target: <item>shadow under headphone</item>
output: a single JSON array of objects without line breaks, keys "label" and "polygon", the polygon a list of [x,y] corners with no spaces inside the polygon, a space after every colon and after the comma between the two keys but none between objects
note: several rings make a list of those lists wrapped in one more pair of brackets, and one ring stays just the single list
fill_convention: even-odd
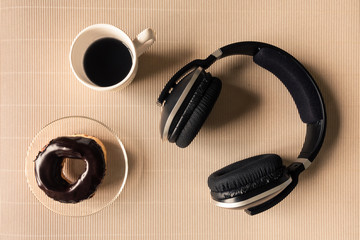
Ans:
[{"label": "shadow under headphone", "polygon": [[239,42],[222,47],[203,60],[198,59],[187,64],[174,75],[165,86],[158,99],[158,103],[162,106],[162,111],[160,125],[160,131],[163,139],[173,143],[182,148],[187,147],[195,137],[212,109],[220,93],[222,84],[220,80],[204,71],[216,61],[222,58],[233,55],[247,55],[252,56],[255,63],[271,72],[280,79],[290,93],[297,107],[302,122],[308,124],[304,144],[296,162],[294,162],[287,167],[283,165],[280,157],[275,154],[264,154],[245,159],[227,166],[211,174],[208,179],[208,185],[211,190],[211,197],[217,206],[228,208],[243,208],[249,215],[254,215],[264,211],[274,206],[286,197],[297,185],[299,174],[309,166],[318,153],[324,140],[326,125],[326,116],[324,103],[320,92],[314,80],[300,62],[283,50],[269,44],[258,42]]}]

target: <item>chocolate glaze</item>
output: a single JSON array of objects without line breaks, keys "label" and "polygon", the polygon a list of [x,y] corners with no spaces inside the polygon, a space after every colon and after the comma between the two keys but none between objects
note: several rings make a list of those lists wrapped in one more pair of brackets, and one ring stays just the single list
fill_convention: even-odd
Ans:
[{"label": "chocolate glaze", "polygon": [[[65,203],[76,203],[92,196],[101,182],[105,174],[106,165],[103,151],[97,142],[93,139],[81,136],[70,136],[66,137],[59,137],[50,141],[50,143],[41,150],[35,160],[35,175],[38,186],[50,197],[57,201]],[[86,166],[86,170],[75,183],[68,183],[62,176],[62,165],[64,158],[72,158],[85,160]]]}]

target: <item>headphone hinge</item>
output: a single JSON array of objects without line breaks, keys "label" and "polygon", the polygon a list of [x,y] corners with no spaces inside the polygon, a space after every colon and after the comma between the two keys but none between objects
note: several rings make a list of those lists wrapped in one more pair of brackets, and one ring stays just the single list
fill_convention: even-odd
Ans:
[{"label": "headphone hinge", "polygon": [[289,174],[290,174],[292,178],[298,178],[299,174],[305,170],[305,169],[304,165],[300,162],[295,162],[291,164],[287,167],[287,170]]}]

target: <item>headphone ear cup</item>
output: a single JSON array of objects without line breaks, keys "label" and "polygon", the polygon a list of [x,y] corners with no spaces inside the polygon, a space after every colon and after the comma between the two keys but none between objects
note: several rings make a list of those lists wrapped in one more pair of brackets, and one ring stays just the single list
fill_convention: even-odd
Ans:
[{"label": "headphone ear cup", "polygon": [[[168,138],[172,135],[172,132],[184,110],[182,107],[178,109],[174,117],[171,122],[171,124],[167,129],[166,124],[173,110],[178,103],[179,99],[189,84],[196,70],[193,70],[180,80],[178,84],[174,85],[171,93],[162,94],[162,97],[167,95],[166,100],[161,113],[160,126],[160,133],[163,139],[171,140]],[[192,87],[190,91],[184,100],[184,103],[180,106],[185,106],[188,100],[195,90],[191,90],[193,89]],[[194,85],[197,85],[198,77],[195,81]],[[164,135],[166,129],[169,133]],[[201,73],[199,74],[205,75],[205,73]],[[174,142],[173,140],[169,142]]]},{"label": "headphone ear cup", "polygon": [[[182,111],[179,110],[177,115],[174,118],[169,130],[170,133],[168,138],[169,142],[173,143],[177,141],[179,135],[186,124],[192,115],[195,109],[199,104],[213,80],[213,79],[209,73],[202,72],[204,74],[200,74],[197,80],[198,84],[196,84],[196,89],[192,93],[190,92],[184,101],[184,106]],[[188,98],[188,101],[185,100]]]},{"label": "headphone ear cup", "polygon": [[246,198],[246,194],[250,194],[255,189],[269,185],[278,184],[276,182],[283,183],[279,180],[283,180],[286,173],[286,169],[283,165],[280,156],[273,154],[265,154],[248,158],[229,165],[211,174],[208,179],[208,185],[211,190],[212,195],[221,200],[241,195]]},{"label": "headphone ear cup", "polygon": [[210,113],[220,93],[222,85],[221,80],[215,77],[211,77],[211,83],[208,88],[203,95],[200,101],[196,107],[188,120],[178,136],[176,141],[176,145],[182,148],[187,147],[193,140],[196,136],[199,131]]}]

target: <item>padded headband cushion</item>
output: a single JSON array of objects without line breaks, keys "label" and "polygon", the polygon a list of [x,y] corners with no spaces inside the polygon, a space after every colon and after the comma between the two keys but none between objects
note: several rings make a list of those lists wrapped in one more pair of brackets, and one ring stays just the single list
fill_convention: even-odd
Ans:
[{"label": "padded headband cushion", "polygon": [[260,181],[265,181],[266,184],[272,179],[276,177],[281,177],[284,170],[281,159],[278,155],[274,154],[265,154],[248,158],[229,165],[211,174],[208,179],[208,185],[212,192],[224,192],[228,191],[237,190],[240,192],[244,192],[257,187],[264,184]]},{"label": "padded headband cushion", "polygon": [[288,90],[293,98],[298,109],[301,119],[305,123],[313,123],[322,119],[323,119],[323,116],[321,99],[313,81],[312,81],[310,76],[302,65],[292,57],[290,55],[282,53],[273,49],[264,47],[260,49],[258,53],[253,58],[255,63],[271,72],[281,80]]},{"label": "padded headband cushion", "polygon": [[199,103],[195,108],[189,119],[180,133],[176,141],[176,145],[182,148],[187,147],[193,140],[196,136],[212,109],[220,93],[222,84],[220,80],[216,77],[212,77],[212,81],[210,85],[202,97]]}]

